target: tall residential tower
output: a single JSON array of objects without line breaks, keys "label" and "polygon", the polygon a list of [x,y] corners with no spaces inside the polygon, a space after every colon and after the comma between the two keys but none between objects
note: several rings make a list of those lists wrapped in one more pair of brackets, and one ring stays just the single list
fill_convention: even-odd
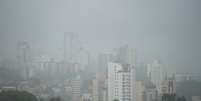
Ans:
[{"label": "tall residential tower", "polygon": [[134,98],[135,98],[134,95],[134,88],[135,88],[133,80],[134,82],[135,80],[134,73],[134,69],[131,65],[127,64],[113,63],[108,63],[108,101],[112,101],[116,100],[121,101],[135,101]]}]

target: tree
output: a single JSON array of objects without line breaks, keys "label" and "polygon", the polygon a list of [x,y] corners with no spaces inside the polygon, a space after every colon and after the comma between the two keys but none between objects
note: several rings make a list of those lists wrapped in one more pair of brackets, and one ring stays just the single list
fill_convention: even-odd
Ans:
[{"label": "tree", "polygon": [[61,101],[60,97],[52,97],[54,98],[50,98],[50,101]]},{"label": "tree", "polygon": [[185,97],[183,96],[181,97],[179,97],[175,100],[178,101],[187,101]]},{"label": "tree", "polygon": [[22,91],[2,91],[0,94],[0,101],[37,101],[37,98],[32,94],[28,92]]}]

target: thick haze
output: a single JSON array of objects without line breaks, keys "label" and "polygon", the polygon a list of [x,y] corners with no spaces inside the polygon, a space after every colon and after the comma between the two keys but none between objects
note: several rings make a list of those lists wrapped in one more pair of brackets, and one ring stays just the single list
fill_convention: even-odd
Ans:
[{"label": "thick haze", "polygon": [[10,57],[10,55],[15,55],[17,41],[24,40],[29,42],[34,51],[41,51],[46,52],[51,55],[54,54],[59,54],[62,52],[63,42],[63,32],[73,32],[78,33],[80,39],[83,43],[85,48],[95,53],[96,53],[126,44],[137,49],[138,53],[139,61],[150,62],[154,59],[159,59],[164,63],[169,64],[171,68],[175,67],[178,69],[193,71],[201,71],[201,4],[201,0],[0,0],[0,58]]}]

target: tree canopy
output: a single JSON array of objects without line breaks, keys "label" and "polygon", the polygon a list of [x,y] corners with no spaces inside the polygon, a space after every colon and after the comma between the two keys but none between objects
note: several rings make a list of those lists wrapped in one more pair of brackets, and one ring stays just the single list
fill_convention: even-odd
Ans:
[{"label": "tree canopy", "polygon": [[37,101],[37,99],[33,94],[23,91],[3,91],[1,92],[0,93],[0,101]]}]

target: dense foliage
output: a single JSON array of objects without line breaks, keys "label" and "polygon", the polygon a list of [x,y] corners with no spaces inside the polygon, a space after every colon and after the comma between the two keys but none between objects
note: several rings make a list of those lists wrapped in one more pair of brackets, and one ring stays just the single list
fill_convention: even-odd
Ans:
[{"label": "dense foliage", "polygon": [[23,91],[2,91],[0,94],[0,101],[37,101],[37,99],[33,94]]}]

